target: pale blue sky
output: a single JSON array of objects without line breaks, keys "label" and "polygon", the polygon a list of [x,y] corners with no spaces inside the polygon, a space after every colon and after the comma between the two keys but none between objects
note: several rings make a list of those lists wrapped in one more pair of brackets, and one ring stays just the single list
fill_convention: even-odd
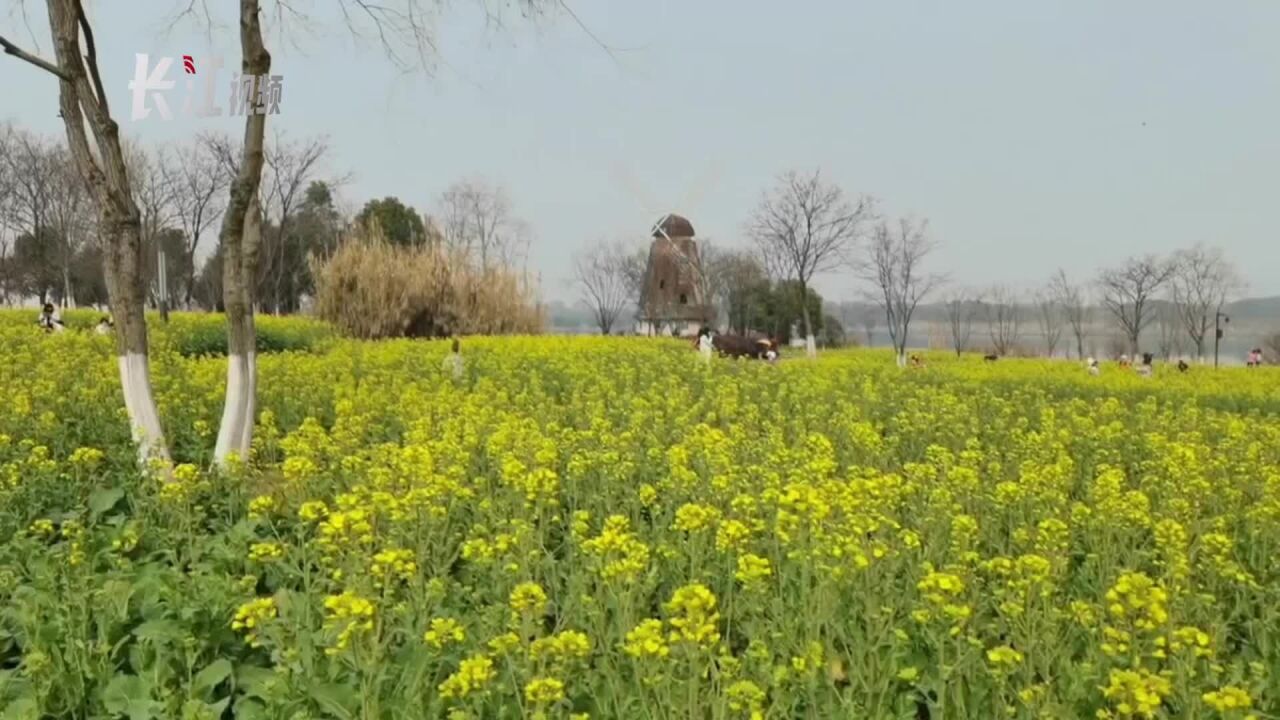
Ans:
[{"label": "pale blue sky", "polygon": [[[621,163],[659,204],[674,205],[692,191],[699,196],[689,207],[670,208],[689,215],[700,235],[724,244],[745,243],[741,228],[760,192],[785,169],[819,167],[848,191],[874,193],[886,212],[926,215],[941,246],[932,267],[966,283],[1013,282],[1032,289],[1060,265],[1081,279],[1131,253],[1163,252],[1200,241],[1222,245],[1245,271],[1254,295],[1280,294],[1280,246],[1276,210],[1280,179],[1280,2],[1257,0],[1210,3],[1183,1],[825,2],[569,0],[583,21],[617,52],[610,59],[563,13],[531,23],[515,16],[494,30],[467,0],[458,0],[438,26],[443,59],[434,76],[398,74],[374,46],[359,47],[337,26],[332,9],[315,15],[316,32],[293,36],[301,49],[274,44],[275,68],[285,75],[282,115],[271,121],[294,136],[328,134],[335,151],[330,168],[355,174],[343,194],[351,204],[391,193],[424,210],[451,180],[478,175],[503,183],[536,233],[531,259],[550,298],[573,298],[564,286],[569,253],[596,239],[643,235],[654,218],[613,171]],[[125,135],[145,139],[178,139],[209,129],[239,130],[231,119],[128,122],[128,85],[135,52],[236,55],[238,39],[228,26],[214,32],[212,47],[200,28],[165,23],[176,0],[99,0],[95,7],[99,56]],[[0,119],[59,133],[53,80],[10,58],[0,56]],[[820,288],[833,300],[855,296],[851,278],[825,277]],[[27,0],[42,52],[50,51],[42,4]],[[2,32],[31,44],[18,16],[0,17]]]}]

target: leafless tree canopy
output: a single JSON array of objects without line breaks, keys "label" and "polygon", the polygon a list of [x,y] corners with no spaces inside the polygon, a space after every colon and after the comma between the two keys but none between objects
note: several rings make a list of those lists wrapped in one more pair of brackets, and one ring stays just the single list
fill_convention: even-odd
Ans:
[{"label": "leafless tree canopy", "polygon": [[1230,296],[1243,288],[1243,281],[1236,269],[1219,248],[1206,248],[1201,244],[1180,252],[1174,256],[1175,269],[1170,280],[1171,293],[1177,318],[1193,344],[1198,358],[1204,359],[1206,338],[1215,326],[1215,316],[1222,308]]},{"label": "leafless tree canopy", "polygon": [[763,195],[749,223],[748,229],[769,269],[778,273],[781,279],[796,280],[800,293],[803,318],[810,355],[814,354],[813,325],[805,299],[814,275],[835,270],[850,260],[862,226],[872,214],[871,201],[863,196],[851,201],[839,186],[825,181],[818,171],[806,174],[791,171],[782,176],[775,187]]},{"label": "leafless tree canopy", "polygon": [[1063,328],[1064,312],[1055,294],[1050,290],[1044,292],[1036,293],[1035,301],[1036,320],[1045,343],[1047,357],[1053,358],[1062,335]]},{"label": "leafless tree canopy", "polygon": [[1264,356],[1265,361],[1271,364],[1280,364],[1280,332],[1274,332],[1264,338],[1263,345]]},{"label": "leafless tree canopy", "polygon": [[440,220],[445,241],[452,249],[461,251],[478,261],[483,271],[495,267],[514,267],[523,265],[526,259],[531,235],[528,225],[514,215],[509,195],[504,188],[479,180],[465,180],[452,184],[440,197]]},{"label": "leafless tree canopy", "polygon": [[228,166],[219,162],[208,143],[199,142],[179,148],[176,152],[176,168],[170,179],[176,185],[175,198],[175,213],[186,241],[186,269],[188,274],[183,283],[183,299],[186,306],[192,306],[195,284],[196,256],[203,236],[216,222],[225,208],[227,188],[231,177]]},{"label": "leafless tree canopy", "polygon": [[1004,356],[1016,348],[1021,332],[1022,309],[1019,305],[1017,294],[1006,286],[995,286],[988,291],[984,308],[993,349],[997,355]]},{"label": "leafless tree canopy", "polygon": [[1155,317],[1154,323],[1157,330],[1157,355],[1167,361],[1174,357],[1183,355],[1187,338],[1179,309],[1176,304],[1169,302],[1160,302],[1154,306],[1153,313]]},{"label": "leafless tree canopy", "polygon": [[882,220],[873,231],[867,259],[861,270],[862,277],[870,284],[869,298],[880,306],[900,365],[905,365],[908,331],[919,302],[942,283],[941,275],[924,273],[923,262],[935,247],[935,243],[928,237],[928,221],[914,221],[903,217],[893,224]]},{"label": "leafless tree canopy", "polygon": [[1141,332],[1154,320],[1151,302],[1170,280],[1177,268],[1176,264],[1151,255],[1130,258],[1118,267],[1103,269],[1098,278],[1099,293],[1102,305],[1114,319],[1129,345],[1129,352],[1136,356],[1139,351]]},{"label": "leafless tree canopy", "polygon": [[292,310],[290,299],[297,294],[287,290],[296,284],[296,275],[303,271],[304,263],[290,257],[289,231],[291,221],[305,189],[314,178],[330,148],[325,138],[311,138],[301,141],[289,141],[277,130],[273,141],[266,146],[264,154],[264,175],[261,185],[262,205],[265,229],[257,278],[263,299],[277,312],[287,309]]},{"label": "leafless tree canopy", "polygon": [[626,247],[620,243],[600,243],[578,253],[575,257],[573,266],[574,278],[579,288],[582,301],[591,311],[602,334],[609,335],[619,317],[633,299],[630,292],[627,263],[628,252]]},{"label": "leafless tree canopy", "polygon": [[759,257],[751,251],[739,249],[727,249],[716,253],[715,269],[718,279],[718,294],[716,298],[725,312],[730,329],[736,332],[746,334],[756,327],[764,318],[766,308],[762,307],[757,289],[768,283],[767,274]]},{"label": "leafless tree canopy", "polygon": [[968,289],[960,288],[951,291],[944,304],[948,329],[952,347],[958,357],[970,347],[973,324],[980,311],[982,298],[981,293]]},{"label": "leafless tree canopy", "polygon": [[1049,291],[1056,301],[1071,331],[1076,344],[1077,356],[1082,361],[1085,357],[1085,341],[1092,312],[1083,288],[1076,284],[1071,283],[1064,270],[1059,269],[1050,282]]}]

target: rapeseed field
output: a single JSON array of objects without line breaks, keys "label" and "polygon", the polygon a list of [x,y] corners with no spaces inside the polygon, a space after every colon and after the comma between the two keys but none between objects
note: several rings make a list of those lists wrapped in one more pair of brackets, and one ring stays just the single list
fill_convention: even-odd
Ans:
[{"label": "rapeseed field", "polygon": [[1108,367],[1092,378],[1076,363],[931,357],[927,369],[898,370],[887,353],[850,350],[768,364],[719,360],[704,368],[687,344],[636,338],[465,338],[461,379],[442,369],[446,343],[325,341],[260,356],[260,410],[253,455],[220,474],[208,469],[222,399],[224,364],[216,355],[184,353],[157,327],[153,379],[177,467],[170,473],[139,472],[122,409],[111,340],[80,330],[45,336],[30,323],[4,320],[0,333],[0,718],[387,718],[513,719],[520,718],[1280,718],[1280,371],[1160,367],[1151,379]]}]

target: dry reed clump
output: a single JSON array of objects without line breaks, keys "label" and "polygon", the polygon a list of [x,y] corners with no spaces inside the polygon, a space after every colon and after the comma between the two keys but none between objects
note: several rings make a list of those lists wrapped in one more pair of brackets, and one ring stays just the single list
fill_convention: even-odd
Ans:
[{"label": "dry reed clump", "polygon": [[349,336],[364,339],[399,337],[442,337],[454,334],[533,334],[542,331],[544,319],[532,287],[518,273],[506,268],[482,270],[464,254],[436,245],[405,247],[391,245],[377,228],[363,228],[347,239],[329,259],[312,259],[316,290],[314,312]]}]

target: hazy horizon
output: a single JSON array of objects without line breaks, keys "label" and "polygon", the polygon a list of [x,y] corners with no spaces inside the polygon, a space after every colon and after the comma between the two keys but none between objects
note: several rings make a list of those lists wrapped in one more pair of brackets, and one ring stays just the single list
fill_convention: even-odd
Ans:
[{"label": "hazy horizon", "polygon": [[[1280,165],[1280,46],[1273,42],[1280,5],[1255,1],[1215,7],[1186,3],[985,3],[947,6],[908,2],[879,5],[825,2],[798,6],[659,2],[569,6],[614,53],[606,53],[562,11],[533,23],[512,16],[497,30],[469,5],[446,14],[437,27],[442,61],[433,77],[398,74],[373,45],[355,46],[330,8],[311,14],[315,33],[290,32],[302,51],[272,35],[275,70],[286,76],[282,112],[268,124],[295,137],[327,134],[334,150],[328,171],[355,174],[341,194],[352,207],[388,194],[429,212],[435,195],[456,179],[479,176],[503,184],[536,234],[530,260],[548,299],[574,300],[567,282],[569,253],[597,239],[643,240],[657,213],[673,209],[691,218],[699,236],[724,246],[745,245],[741,229],[761,191],[783,170],[819,167],[849,192],[873,194],[887,214],[927,216],[940,246],[931,266],[965,284],[1009,283],[1031,289],[1060,266],[1079,281],[1131,254],[1163,253],[1199,242],[1221,246],[1249,279],[1248,296],[1280,296],[1280,250],[1272,208]],[[176,1],[147,0],[128,13],[91,8],[104,80],[125,137],[142,141],[179,141],[212,129],[239,134],[236,119],[130,122],[128,112],[134,55],[238,54],[234,29],[223,25],[210,36],[190,22],[167,28]],[[8,56],[0,59],[0,120],[61,137],[53,78]],[[0,15],[0,33],[49,55],[45,8],[27,2],[35,45],[19,14]],[[832,301],[857,297],[847,276],[822,278],[817,288]],[[650,198],[638,198],[614,170],[621,164]]]}]

